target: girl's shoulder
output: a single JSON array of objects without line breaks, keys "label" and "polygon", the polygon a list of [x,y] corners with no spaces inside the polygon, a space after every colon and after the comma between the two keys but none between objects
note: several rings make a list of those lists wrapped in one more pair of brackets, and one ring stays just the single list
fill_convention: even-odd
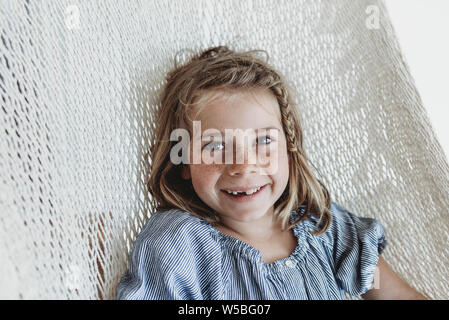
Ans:
[{"label": "girl's shoulder", "polygon": [[161,210],[157,211],[151,214],[145,225],[143,229],[150,228],[152,229],[169,228],[165,231],[179,231],[191,228],[199,224],[202,220],[194,216],[188,212],[183,210],[174,208],[175,209]]},{"label": "girl's shoulder", "polygon": [[[373,218],[361,216],[350,211],[335,202],[331,202],[330,210],[331,216],[331,222],[328,229],[317,237],[333,247],[352,247],[355,243],[367,241],[372,243],[378,246],[380,252],[386,247],[386,238],[384,229],[379,220]],[[317,226],[318,218],[312,218],[312,226]]]},{"label": "girl's shoulder", "polygon": [[134,242],[130,255],[130,266],[128,271],[121,281],[118,291],[118,296],[122,299],[167,299],[171,300],[190,299],[196,300],[214,296],[216,288],[221,288],[222,279],[218,276],[221,271],[221,260],[220,248],[210,235],[205,224],[198,218],[182,210],[172,209],[164,211],[155,211],[148,219]]},{"label": "girl's shoulder", "polygon": [[138,243],[145,243],[145,246],[165,251],[168,247],[171,250],[183,249],[187,248],[189,244],[194,245],[198,242],[208,243],[213,241],[209,231],[203,220],[190,214],[191,213],[178,209],[170,209],[152,213],[144,225],[135,242]]},{"label": "girl's shoulder", "polygon": [[367,213],[354,213],[332,201],[330,209],[332,220],[327,231],[316,237],[321,238],[327,249],[325,251],[332,265],[337,282],[342,289],[353,296],[358,296],[364,293],[371,288],[379,256],[385,248],[387,243],[385,232],[381,224],[378,220],[371,217],[367,217]]}]

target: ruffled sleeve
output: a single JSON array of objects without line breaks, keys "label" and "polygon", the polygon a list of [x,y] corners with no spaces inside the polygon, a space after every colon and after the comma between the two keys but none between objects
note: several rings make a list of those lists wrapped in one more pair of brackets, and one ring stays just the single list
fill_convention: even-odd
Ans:
[{"label": "ruffled sleeve", "polygon": [[371,218],[359,217],[332,202],[331,208],[332,220],[331,224],[325,236],[331,249],[336,281],[339,287],[351,295],[358,296],[368,291],[372,286],[375,272],[379,257],[385,248],[387,243],[385,233],[381,224],[378,220]]},{"label": "ruffled sleeve", "polygon": [[208,238],[203,226],[194,219],[200,220],[185,212],[170,210],[170,211],[154,213],[147,222],[135,241],[130,255],[129,268],[120,281],[117,288],[117,299],[126,300],[190,300],[217,299],[223,291],[221,277],[221,259],[220,249],[214,241]]}]

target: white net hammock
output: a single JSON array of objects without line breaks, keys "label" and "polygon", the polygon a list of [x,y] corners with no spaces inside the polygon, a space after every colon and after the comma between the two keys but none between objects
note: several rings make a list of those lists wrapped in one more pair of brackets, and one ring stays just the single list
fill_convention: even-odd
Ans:
[{"label": "white net hammock", "polygon": [[295,87],[304,129],[306,151],[332,195],[333,200],[357,215],[378,218],[385,228],[388,244],[383,256],[400,276],[418,290],[433,299],[449,299],[448,262],[449,165],[434,132],[401,52],[383,1],[272,1],[210,1],[206,0],[176,1],[34,1],[0,0],[0,299],[115,299],[117,283],[127,268],[128,257],[133,241],[155,206],[145,186],[149,160],[145,156],[152,140],[156,99],[177,51],[187,48],[194,51],[223,44],[237,50],[266,49],[270,56],[269,63],[279,69]]}]

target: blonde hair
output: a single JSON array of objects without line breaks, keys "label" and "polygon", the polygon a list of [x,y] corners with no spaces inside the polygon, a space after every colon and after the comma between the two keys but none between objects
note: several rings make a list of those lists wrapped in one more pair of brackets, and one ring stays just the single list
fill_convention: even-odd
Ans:
[{"label": "blonde hair", "polygon": [[[303,148],[303,137],[299,114],[290,94],[292,90],[282,76],[265,62],[255,56],[254,53],[263,52],[268,56],[264,50],[255,50],[244,52],[236,52],[224,46],[217,46],[194,55],[185,65],[178,66],[175,59],[175,67],[167,75],[167,82],[160,96],[160,111],[156,124],[156,129],[153,143],[150,148],[151,165],[147,184],[150,192],[157,204],[157,211],[178,208],[207,221],[213,225],[220,223],[220,216],[196,195],[191,180],[181,179],[181,172],[184,164],[175,165],[170,160],[170,150],[178,141],[169,141],[172,130],[179,128],[190,128],[189,111],[203,91],[209,89],[221,89],[264,88],[270,90],[276,98],[280,108],[282,123],[289,151],[289,180],[286,188],[281,196],[274,204],[274,215],[281,219],[283,228],[291,228],[304,219],[309,219],[309,214],[319,219],[317,229],[311,234],[321,234],[327,230],[331,221],[330,207],[331,201],[329,192],[323,183],[314,177],[308,166],[309,161]],[[292,210],[296,212],[303,203],[306,207],[305,213],[291,225],[289,221]]]}]

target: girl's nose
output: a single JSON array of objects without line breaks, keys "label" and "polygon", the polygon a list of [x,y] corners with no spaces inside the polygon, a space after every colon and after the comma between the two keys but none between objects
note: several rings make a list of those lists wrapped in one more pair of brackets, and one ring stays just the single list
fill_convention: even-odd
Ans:
[{"label": "girl's nose", "polygon": [[258,172],[258,168],[256,165],[252,164],[232,164],[228,166],[227,170],[229,175],[233,176],[238,175],[244,175],[253,174]]},{"label": "girl's nose", "polygon": [[245,148],[241,147],[240,155],[234,148],[232,163],[228,164],[227,167],[228,174],[233,175],[245,175],[250,174],[257,173],[259,170],[257,162],[257,152],[254,152],[255,150]]}]

